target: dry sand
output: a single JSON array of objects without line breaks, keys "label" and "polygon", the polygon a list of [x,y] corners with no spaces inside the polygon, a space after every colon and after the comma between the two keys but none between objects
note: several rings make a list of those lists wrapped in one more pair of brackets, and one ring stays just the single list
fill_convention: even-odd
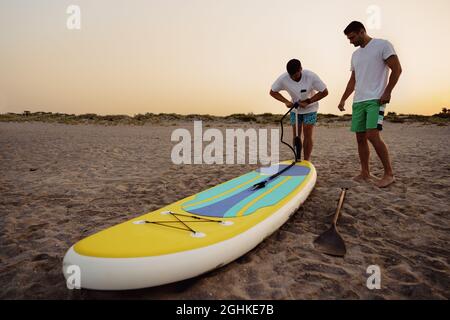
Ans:
[{"label": "dry sand", "polygon": [[[256,165],[172,165],[170,161],[171,147],[170,134],[178,126],[124,126],[66,125],[39,123],[0,123],[0,299],[103,299],[321,299],[450,299],[450,221],[449,217],[450,181],[449,144],[450,128],[409,124],[386,124],[383,135],[390,149],[397,181],[387,189],[380,189],[368,183],[358,183],[351,181],[359,167],[355,138],[341,122],[316,128],[313,160],[318,172],[317,186],[302,207],[284,226],[251,252],[226,266],[203,276],[170,285],[140,290],[107,292],[67,289],[61,270],[63,256],[68,248],[83,237],[165,205],[252,170]],[[346,242],[348,252],[344,259],[326,256],[316,251],[312,243],[317,236],[328,228],[342,186],[350,186],[338,228]],[[366,268],[370,265],[380,265],[382,275],[380,291],[366,288]],[[382,171],[377,156],[372,151],[371,159],[373,174],[380,176]],[[290,151],[282,147],[282,159],[291,158]],[[178,125],[192,129],[192,122]]]}]

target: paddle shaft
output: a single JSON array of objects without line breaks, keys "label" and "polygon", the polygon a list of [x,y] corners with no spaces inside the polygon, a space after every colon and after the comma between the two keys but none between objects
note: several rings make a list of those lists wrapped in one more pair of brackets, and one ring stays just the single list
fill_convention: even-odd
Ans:
[{"label": "paddle shaft", "polygon": [[343,188],[341,193],[338,205],[333,221],[333,225],[336,227],[337,222],[339,217],[340,211],[343,205],[343,204],[347,189],[345,188]]}]

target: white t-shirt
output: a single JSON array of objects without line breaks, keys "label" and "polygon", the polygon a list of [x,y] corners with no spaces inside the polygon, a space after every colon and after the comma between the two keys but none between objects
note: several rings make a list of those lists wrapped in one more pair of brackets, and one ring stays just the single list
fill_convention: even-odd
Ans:
[{"label": "white t-shirt", "polygon": [[[282,74],[273,84],[271,88],[272,91],[277,92],[284,90],[288,92],[291,97],[291,102],[296,102],[300,100],[304,100],[310,98],[316,94],[316,92],[321,92],[325,90],[326,86],[322,80],[313,72],[305,69],[302,69],[302,76],[299,82],[293,81],[287,72]],[[305,108],[298,108],[298,114],[304,114],[318,111],[319,106],[318,102],[314,102]]]},{"label": "white t-shirt", "polygon": [[396,53],[392,45],[389,41],[380,39],[372,39],[364,48],[360,47],[353,53],[351,61],[351,71],[355,71],[356,82],[355,89],[354,102],[358,102],[370,100],[379,99],[384,92],[388,79],[389,68],[385,62],[385,60]]}]

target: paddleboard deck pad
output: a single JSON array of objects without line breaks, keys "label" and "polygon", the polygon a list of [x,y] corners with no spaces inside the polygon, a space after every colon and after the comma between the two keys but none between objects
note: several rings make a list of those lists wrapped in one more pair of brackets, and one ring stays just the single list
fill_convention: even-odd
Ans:
[{"label": "paddleboard deck pad", "polygon": [[197,276],[227,264],[251,250],[285,223],[306,199],[314,187],[317,175],[314,167],[309,161],[302,161],[297,163],[259,189],[252,188],[257,183],[263,181],[291,164],[290,160],[267,168],[261,168],[154,211],[96,233],[78,242],[68,250],[63,261],[63,271],[66,278],[71,277],[74,265],[80,272],[80,283],[82,288],[101,290],[121,290],[136,289],[161,285],[186,279]]}]

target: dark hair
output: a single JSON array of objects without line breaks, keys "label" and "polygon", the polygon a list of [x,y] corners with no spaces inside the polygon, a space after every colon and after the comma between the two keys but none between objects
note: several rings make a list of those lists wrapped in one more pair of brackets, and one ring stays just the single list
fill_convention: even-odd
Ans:
[{"label": "dark hair", "polygon": [[287,64],[286,68],[288,73],[292,76],[293,75],[299,71],[301,67],[301,63],[299,60],[295,59],[291,59]]},{"label": "dark hair", "polygon": [[357,21],[353,21],[345,28],[344,33],[345,35],[349,35],[348,34],[353,32],[357,33],[361,31],[362,30],[366,31],[366,30],[364,26],[361,22]]}]

